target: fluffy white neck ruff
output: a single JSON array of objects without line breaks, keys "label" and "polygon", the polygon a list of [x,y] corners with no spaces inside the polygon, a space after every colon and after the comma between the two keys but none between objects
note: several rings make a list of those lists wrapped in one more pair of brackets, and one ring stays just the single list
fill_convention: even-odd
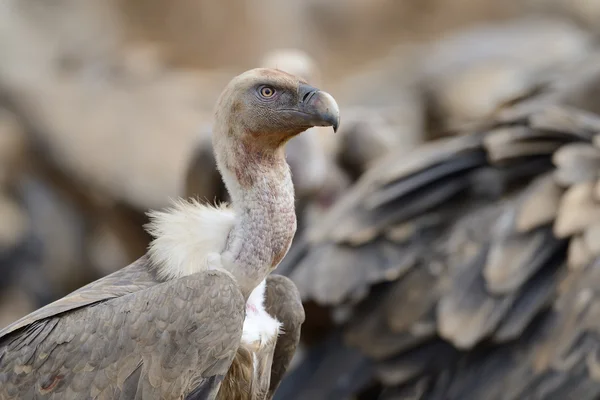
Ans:
[{"label": "fluffy white neck ruff", "polygon": [[211,254],[221,253],[226,244],[227,237],[235,222],[235,213],[225,205],[215,206],[204,205],[194,200],[190,201],[180,199],[173,202],[171,207],[163,211],[152,211],[148,213],[151,222],[147,225],[147,230],[154,238],[149,247],[149,255],[153,265],[157,270],[158,276],[163,279],[174,279],[210,269],[209,258]]}]

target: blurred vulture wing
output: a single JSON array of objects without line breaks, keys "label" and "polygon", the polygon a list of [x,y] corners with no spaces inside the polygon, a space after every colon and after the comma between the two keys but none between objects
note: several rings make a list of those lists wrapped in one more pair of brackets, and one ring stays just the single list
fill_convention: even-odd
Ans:
[{"label": "blurred vulture wing", "polygon": [[297,347],[300,340],[301,326],[304,321],[305,317],[304,309],[297,289],[293,282],[288,278],[280,275],[270,275],[267,279],[265,302],[265,307],[268,313],[282,323],[282,333],[279,335],[274,352],[270,376],[270,381],[267,399],[272,399],[284,376],[291,362]]},{"label": "blurred vulture wing", "polygon": [[[188,399],[203,399],[214,398],[239,346],[242,332],[244,301],[233,279],[226,274],[212,271],[162,283],[153,280],[145,265],[147,259],[143,258],[131,266],[93,283],[17,322],[4,330],[0,339],[0,398],[24,398],[73,399],[88,398],[111,399],[152,398],[179,399],[186,395]],[[139,281],[135,277],[137,272],[141,273]]]},{"label": "blurred vulture wing", "polygon": [[600,362],[599,310],[600,300],[596,293],[600,283],[600,262],[596,261],[584,268],[571,272],[563,281],[557,298],[552,309],[538,317],[537,322],[524,332],[518,339],[499,346],[484,346],[475,351],[455,355],[453,362],[428,375],[420,377],[402,385],[386,388],[381,399],[439,399],[450,400],[483,398],[493,400],[546,399],[575,399],[590,400],[597,399],[600,394],[600,377],[598,373]]},{"label": "blurred vulture wing", "polygon": [[[433,213],[424,218],[417,218],[465,190],[469,176],[463,172],[485,163],[485,157],[481,147],[481,138],[474,136],[469,136],[434,147],[426,145],[399,168],[397,157],[384,160],[365,175],[361,180],[337,205],[320,224],[309,228],[307,235],[300,239],[299,248],[309,248],[304,257],[290,257],[283,260],[282,270],[295,270],[291,275],[304,299],[313,299],[324,304],[338,304],[351,298],[356,301],[364,297],[372,284],[395,280],[413,267],[420,249],[413,233],[420,229],[434,230],[448,216]],[[292,269],[287,264],[294,261],[298,264]],[[301,250],[294,249],[293,255]]]},{"label": "blurred vulture wing", "polygon": [[600,253],[600,117],[563,104],[575,99],[581,101],[570,88],[506,105],[493,120],[476,127],[462,137],[429,143],[407,156],[390,155],[371,168],[335,206],[322,222],[310,227],[280,267],[292,277],[304,299],[344,312],[342,329],[347,343],[375,361],[375,375],[387,398],[444,399],[476,399],[569,398],[562,395],[570,390],[587,398],[600,395],[595,354],[598,344],[595,293],[600,286],[593,276]]}]

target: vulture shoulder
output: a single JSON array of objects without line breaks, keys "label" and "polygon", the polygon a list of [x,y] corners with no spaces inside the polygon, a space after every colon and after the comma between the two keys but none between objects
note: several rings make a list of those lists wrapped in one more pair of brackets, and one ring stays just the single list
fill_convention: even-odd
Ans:
[{"label": "vulture shoulder", "polygon": [[144,258],[126,268],[78,290],[70,295],[41,309],[4,330],[0,341],[0,398],[37,398],[62,399],[97,398],[115,399],[146,398],[179,399],[190,392],[191,398],[214,398],[239,346],[244,318],[244,299],[235,281],[227,272],[207,271],[165,282],[153,280],[147,270],[147,260]]},{"label": "vulture shoulder", "polygon": [[371,372],[387,399],[455,399],[480,398],[506,400],[529,398],[567,398],[592,399],[600,396],[600,327],[598,323],[600,254],[600,228],[600,118],[593,113],[544,101],[529,100],[500,111],[497,117],[461,137],[427,144],[407,157],[391,154],[369,170],[320,223],[310,227],[280,267],[292,277],[304,299],[340,311],[344,344],[352,346],[373,362]]}]

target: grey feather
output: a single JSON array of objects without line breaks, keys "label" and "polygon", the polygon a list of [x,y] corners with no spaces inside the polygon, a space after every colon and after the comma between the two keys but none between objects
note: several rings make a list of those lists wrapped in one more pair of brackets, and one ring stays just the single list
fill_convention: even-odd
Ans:
[{"label": "grey feather", "polygon": [[154,281],[144,258],[125,269],[89,285],[17,322],[3,331],[0,341],[0,375],[4,383],[0,389],[0,397],[75,399],[102,396],[110,398],[178,398],[189,393],[211,393],[210,398],[219,390],[219,380],[215,378],[226,374],[240,342],[244,312],[244,300],[236,284],[228,274],[214,271],[197,274],[167,282]]}]

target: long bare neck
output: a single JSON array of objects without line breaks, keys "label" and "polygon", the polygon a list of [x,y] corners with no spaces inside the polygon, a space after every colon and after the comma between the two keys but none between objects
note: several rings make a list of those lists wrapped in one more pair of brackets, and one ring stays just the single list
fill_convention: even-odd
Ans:
[{"label": "long bare neck", "polygon": [[236,212],[236,222],[228,237],[225,250],[222,254],[223,264],[236,278],[242,288],[242,292],[248,295],[279,263],[287,252],[296,231],[296,221],[293,186],[290,171],[285,159],[283,148],[266,149],[255,142],[249,141],[232,145],[222,142],[215,143],[216,158],[225,183],[232,199],[233,206]]}]

